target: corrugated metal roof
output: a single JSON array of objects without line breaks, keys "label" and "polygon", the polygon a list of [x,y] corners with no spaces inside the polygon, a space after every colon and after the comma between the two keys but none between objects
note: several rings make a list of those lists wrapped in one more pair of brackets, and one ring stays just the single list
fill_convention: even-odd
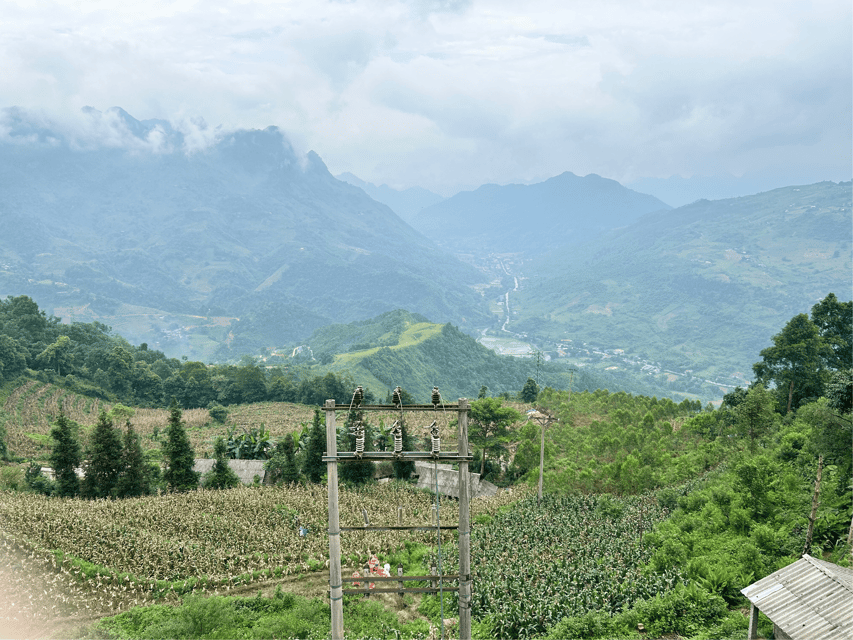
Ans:
[{"label": "corrugated metal roof", "polygon": [[793,640],[851,640],[853,636],[853,570],[805,555],[800,560],[752,584],[741,591],[751,602]]}]

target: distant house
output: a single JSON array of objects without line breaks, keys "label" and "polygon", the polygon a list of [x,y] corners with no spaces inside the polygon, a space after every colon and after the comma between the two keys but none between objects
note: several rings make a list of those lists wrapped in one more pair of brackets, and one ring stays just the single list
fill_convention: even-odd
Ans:
[{"label": "distant house", "polygon": [[762,612],[774,623],[774,638],[785,640],[850,640],[853,636],[853,569],[843,567],[805,555],[800,560],[775,572],[745,588],[741,592],[751,603],[751,611],[748,638],[752,640],[757,638],[758,612]]}]

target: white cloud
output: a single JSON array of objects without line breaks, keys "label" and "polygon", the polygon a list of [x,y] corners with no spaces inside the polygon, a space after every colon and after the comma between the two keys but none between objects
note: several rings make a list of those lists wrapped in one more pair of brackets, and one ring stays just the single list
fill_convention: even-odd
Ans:
[{"label": "white cloud", "polygon": [[[219,0],[164,2],[134,0],[118,5],[72,0],[32,3],[23,0],[0,5],[0,106],[20,105],[66,119],[87,104],[102,110],[117,104],[138,119],[169,119],[193,149],[210,143],[222,128],[281,126],[297,148],[316,150],[334,173],[347,170],[367,180],[401,186],[417,184],[446,192],[461,185],[541,179],[567,170],[628,180],[644,175],[738,172],[782,165],[812,171],[818,166],[832,180],[850,176],[851,66],[851,9],[848,1],[673,2],[666,0],[591,2],[470,0],[358,0],[354,2]],[[115,142],[125,139],[118,122],[91,131]],[[166,142],[153,137],[135,145],[163,148]]]}]

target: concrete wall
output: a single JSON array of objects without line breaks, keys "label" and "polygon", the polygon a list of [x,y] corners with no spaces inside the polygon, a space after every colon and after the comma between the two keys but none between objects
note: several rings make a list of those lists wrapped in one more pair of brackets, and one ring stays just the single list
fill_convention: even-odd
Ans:
[{"label": "concrete wall", "polygon": [[[265,475],[264,465],[266,461],[262,460],[243,460],[229,459],[227,462],[232,471],[234,471],[243,484],[250,485],[254,483],[254,476],[258,475],[263,483]],[[215,459],[196,459],[194,462],[194,471],[199,472],[203,475],[212,470]]]},{"label": "concrete wall", "polygon": [[[428,462],[415,461],[415,473],[418,477],[418,488],[436,491],[436,484],[435,469],[437,466],[438,476],[438,492],[443,495],[459,498],[458,472],[449,465],[436,464]],[[494,495],[499,491],[497,486],[486,481],[481,481],[479,473],[469,473],[469,479],[470,483],[469,494],[472,498]]]}]

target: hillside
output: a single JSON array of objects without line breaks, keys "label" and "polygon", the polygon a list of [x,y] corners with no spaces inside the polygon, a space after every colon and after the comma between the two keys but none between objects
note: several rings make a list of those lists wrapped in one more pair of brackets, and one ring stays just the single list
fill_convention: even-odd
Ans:
[{"label": "hillside", "polygon": [[349,172],[335,176],[340,180],[362,189],[373,199],[388,206],[404,220],[409,224],[413,224],[421,210],[444,200],[442,196],[420,187],[412,187],[402,190],[395,189],[385,184],[378,186],[372,183],[366,182]]},{"label": "hillside", "polygon": [[793,315],[808,312],[812,305],[833,291],[842,299],[849,298],[851,265],[851,183],[826,182],[720,201],[701,201],[673,210],[650,213],[629,226],[570,252],[555,252],[541,261],[526,264],[523,285],[514,296],[513,331],[526,332],[540,341],[568,348],[581,341],[623,353],[608,364],[622,370],[629,361],[648,361],[660,380],[698,391],[708,378],[728,385],[743,385],[752,378],[751,366],[759,351],[770,344],[769,338]]},{"label": "hillside", "polygon": [[[507,391],[513,396],[521,390],[528,377],[537,378],[536,359],[500,356],[450,324],[443,325],[429,322],[424,317],[398,310],[367,321],[326,327],[316,332],[307,342],[316,359],[323,364],[311,368],[320,371],[332,371],[346,374],[382,398],[399,384],[412,395],[417,402],[427,402],[433,385],[438,385],[444,398],[450,403],[461,397],[476,398],[481,386],[485,385],[493,396]],[[602,373],[582,372],[575,374],[572,382],[570,374],[562,365],[541,362],[539,372],[540,386],[568,390],[571,381],[574,390],[594,390],[600,388],[622,388],[615,379]]]},{"label": "hillside", "polygon": [[371,199],[360,189],[335,179],[315,153],[299,157],[277,128],[223,134],[209,147],[190,151],[183,136],[162,121],[138,121],[118,108],[103,114],[90,110],[91,121],[119,138],[83,143],[43,125],[37,126],[18,113],[8,139],[15,141],[0,145],[0,183],[4,196],[0,209],[5,229],[0,239],[0,296],[28,294],[51,314],[74,320],[97,320],[111,326],[133,342],[146,342],[171,355],[208,359],[259,350],[263,346],[306,337],[316,328],[334,322],[349,322],[400,307],[462,325],[487,317],[482,301],[468,288],[482,280],[479,273],[436,248],[385,206]]},{"label": "hillside", "polygon": [[412,224],[416,229],[442,246],[458,252],[485,255],[493,253],[523,253],[527,255],[538,255],[549,249],[565,245],[575,245],[595,237],[602,231],[624,226],[649,212],[670,209],[668,205],[654,197],[630,190],[616,182],[593,174],[582,177],[566,172],[543,182],[532,185],[484,185],[474,191],[463,192],[422,210]]},{"label": "hillside", "polygon": [[[5,389],[8,394],[0,408],[0,436],[5,430],[7,447],[14,455],[35,460],[46,461],[50,451],[50,432],[52,423],[61,410],[72,420],[84,426],[84,432],[95,424],[100,410],[108,411],[115,405],[96,398],[84,396],[52,384],[47,384],[34,380],[26,380]],[[207,409],[185,409],[183,415],[190,443],[198,457],[210,456],[213,449],[212,442],[218,436],[225,436],[229,427],[236,427],[238,434],[243,429],[259,428],[263,424],[273,441],[298,430],[304,422],[310,422],[314,407],[284,402],[262,402],[229,406],[226,424],[215,423]],[[160,449],[158,434],[164,431],[170,414],[167,409],[135,407],[133,422],[134,430],[144,439],[145,448]]]}]

